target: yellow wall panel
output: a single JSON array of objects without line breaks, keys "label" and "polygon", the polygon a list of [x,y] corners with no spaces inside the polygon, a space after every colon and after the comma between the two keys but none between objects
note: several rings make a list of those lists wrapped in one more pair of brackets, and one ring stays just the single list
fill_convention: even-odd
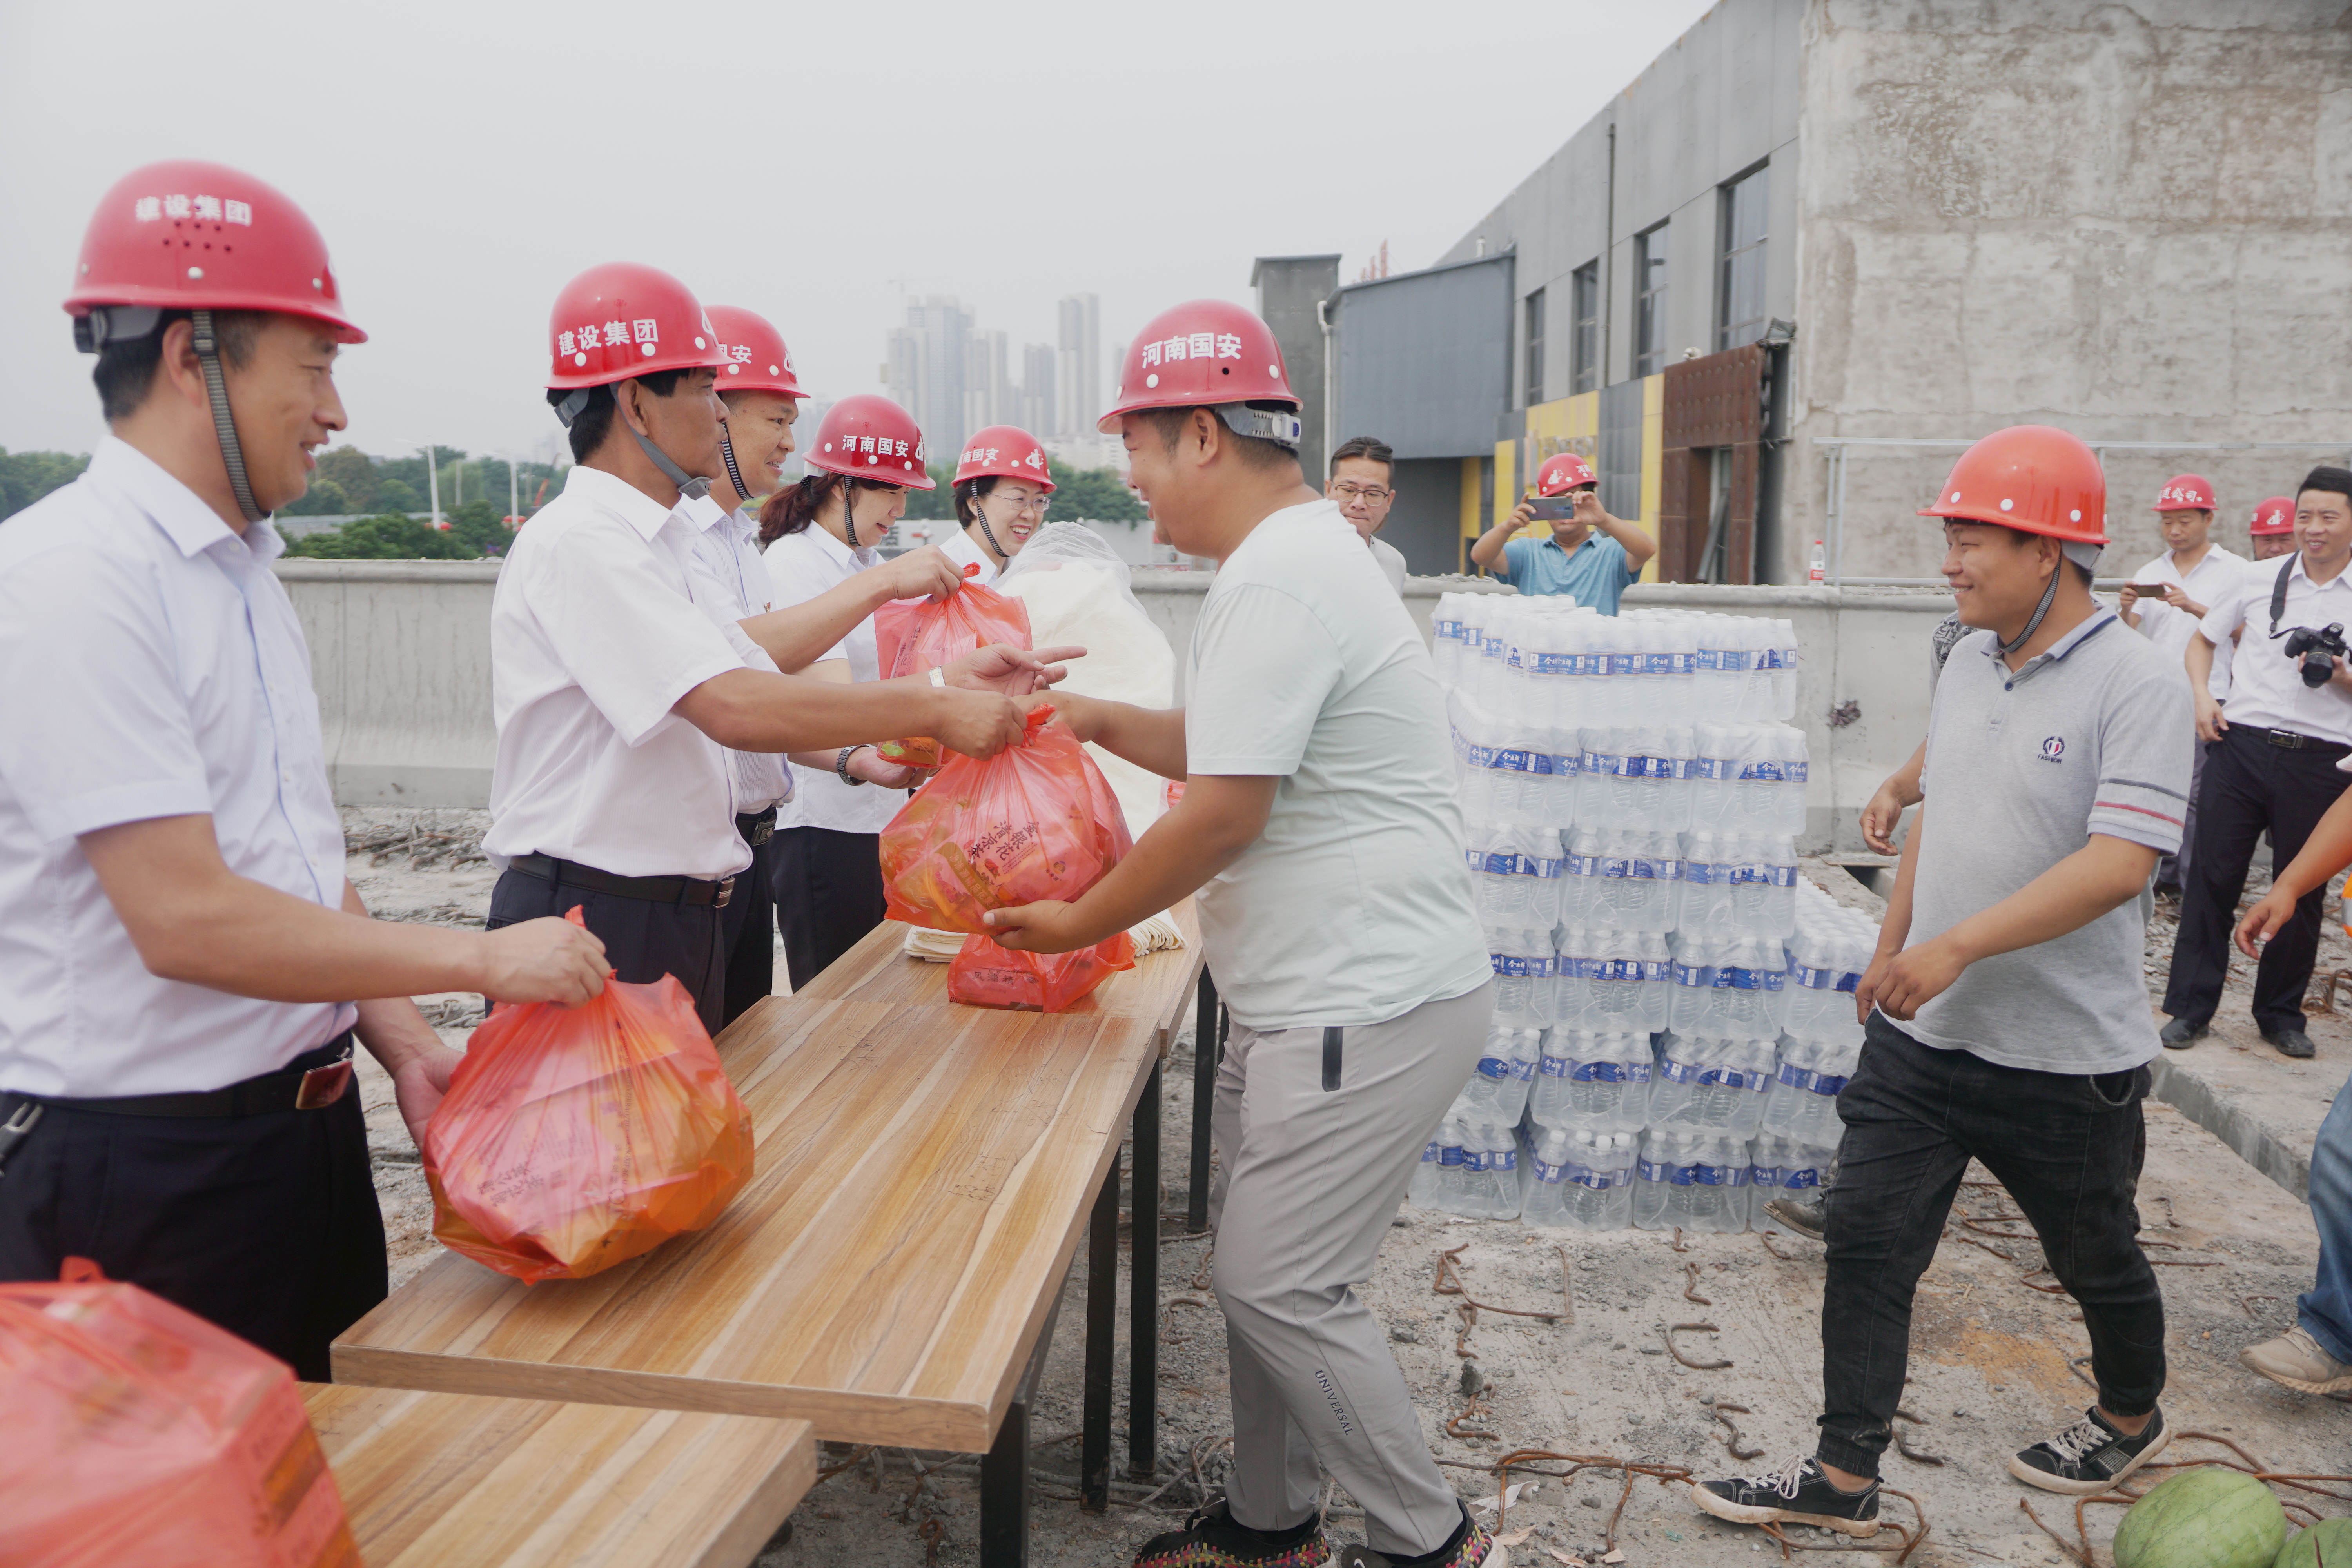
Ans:
[{"label": "yellow wall panel", "polygon": [[[1644,378],[1643,396],[1640,523],[1654,541],[1658,538],[1663,476],[1663,420],[1664,374],[1656,374]],[[1642,574],[1642,582],[1656,582],[1657,558],[1654,552]]]}]

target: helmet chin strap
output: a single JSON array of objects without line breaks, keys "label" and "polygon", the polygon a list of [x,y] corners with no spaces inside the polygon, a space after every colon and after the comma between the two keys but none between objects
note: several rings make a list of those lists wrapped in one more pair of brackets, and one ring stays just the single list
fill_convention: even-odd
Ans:
[{"label": "helmet chin strap", "polygon": [[976,494],[970,502],[976,521],[990,548],[1001,561],[1009,561],[1009,552],[1005,551],[993,532],[982,504],[982,498]]},{"label": "helmet chin strap", "polygon": [[720,438],[720,453],[730,482],[743,503],[747,505],[752,495],[741,477],[726,426],[722,421]]},{"label": "helmet chin strap", "polygon": [[2031,639],[2042,623],[2053,605],[2060,576],[2066,570],[2066,563],[2063,556],[2042,593],[2035,609],[2023,628],[2014,639],[1997,643],[1999,652],[2004,657],[2011,655]]},{"label": "helmet chin strap", "polygon": [[[707,497],[710,483],[708,478],[689,475],[644,433],[629,423],[619,405],[621,384],[614,384],[613,394],[615,404],[615,414],[654,466],[680,491],[683,500],[698,500]],[[732,473],[733,466],[730,455],[728,467]]]},{"label": "helmet chin strap", "polygon": [[240,444],[226,389],[213,311],[207,308],[192,310],[193,345],[205,381],[218,442],[232,492],[247,523],[258,522],[269,515],[258,508],[250,489]]}]

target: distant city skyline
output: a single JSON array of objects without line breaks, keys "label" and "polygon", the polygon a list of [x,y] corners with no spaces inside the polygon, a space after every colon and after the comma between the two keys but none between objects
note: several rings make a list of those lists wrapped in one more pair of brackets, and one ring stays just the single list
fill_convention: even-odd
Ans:
[{"label": "distant city skyline", "polygon": [[887,330],[880,376],[889,395],[910,412],[922,430],[930,461],[953,461],[971,434],[993,425],[1015,425],[1052,445],[1093,436],[1091,411],[1099,408],[1103,370],[1099,296],[1082,290],[1057,302],[1058,343],[1024,343],[1020,357],[1021,380],[1015,384],[1007,332],[982,326],[958,296],[932,294],[907,303],[904,324]]}]

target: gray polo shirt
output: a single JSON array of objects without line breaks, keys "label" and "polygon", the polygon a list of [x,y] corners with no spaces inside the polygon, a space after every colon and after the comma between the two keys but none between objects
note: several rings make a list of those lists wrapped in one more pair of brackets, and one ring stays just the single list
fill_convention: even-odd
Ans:
[{"label": "gray polo shirt", "polygon": [[[1934,695],[1923,781],[1925,831],[1915,877],[1910,943],[1923,942],[2014,893],[2099,834],[2174,854],[2180,844],[2193,731],[2187,692],[2148,643],[2103,609],[2015,673],[2010,671],[1990,632],[1976,631],[1955,646]],[[1979,961],[1901,1028],[1931,1047],[1967,1050],[2002,1066],[2087,1076],[2143,1065],[2159,1050],[2144,984],[2145,908],[2137,899],[2055,940]]]}]

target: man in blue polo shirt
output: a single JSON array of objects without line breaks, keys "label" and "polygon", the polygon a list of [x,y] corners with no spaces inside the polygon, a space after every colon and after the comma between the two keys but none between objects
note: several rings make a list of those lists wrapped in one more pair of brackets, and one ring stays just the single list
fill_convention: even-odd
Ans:
[{"label": "man in blue polo shirt", "polygon": [[[1533,498],[1522,501],[1505,521],[1473,543],[1470,560],[1525,594],[1566,595],[1604,615],[1616,616],[1622,589],[1636,582],[1657,546],[1639,526],[1613,517],[1598,502],[1598,476],[1582,457],[1561,453],[1547,460],[1538,472]],[[1513,538],[1535,518],[1536,501],[1572,496],[1572,509],[1567,516],[1550,520],[1551,536],[1540,539]]]}]

